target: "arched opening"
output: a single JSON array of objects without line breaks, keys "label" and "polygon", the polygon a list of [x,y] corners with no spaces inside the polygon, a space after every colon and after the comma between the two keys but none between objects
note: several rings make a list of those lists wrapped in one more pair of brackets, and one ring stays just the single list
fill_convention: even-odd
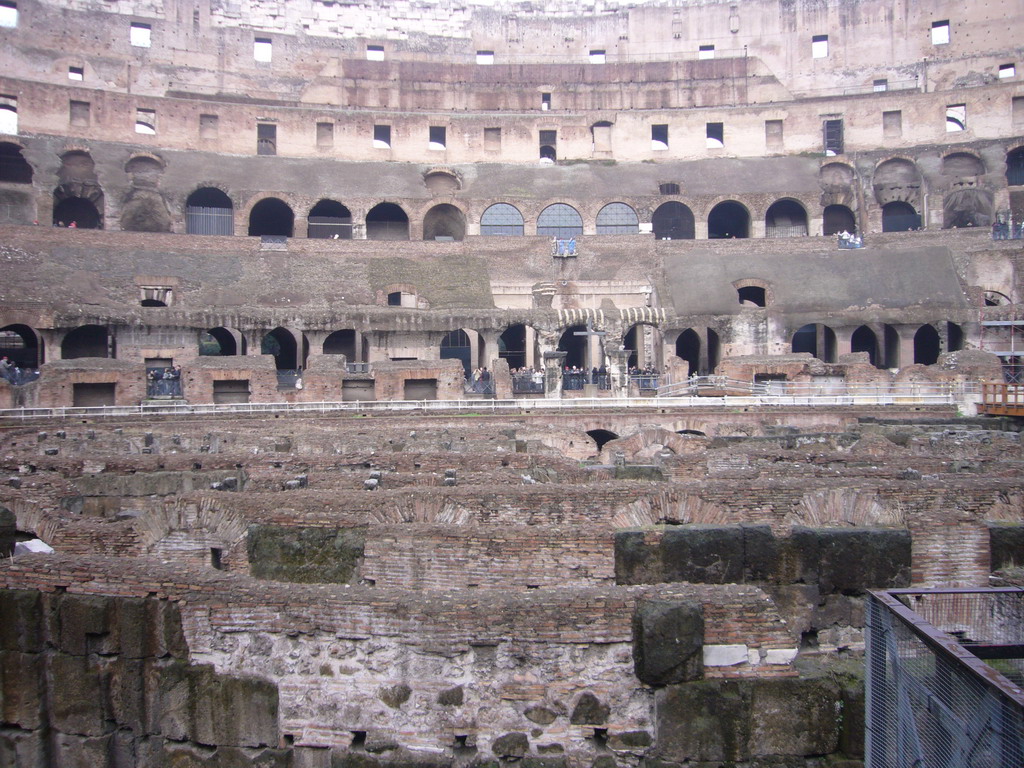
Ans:
[{"label": "arched opening", "polygon": [[409,221],[408,217],[401,207],[393,203],[381,203],[370,210],[366,218],[366,237],[370,240],[409,240]]},{"label": "arched opening", "polygon": [[738,300],[740,305],[754,307],[766,307],[767,303],[767,292],[765,288],[761,286],[749,285],[737,288]]},{"label": "arched opening", "polygon": [[266,198],[256,203],[250,211],[248,232],[248,236],[265,236],[292,237],[294,229],[294,214],[291,208],[281,200],[276,198]]},{"label": "arched opening", "polygon": [[458,176],[449,171],[443,170],[435,170],[428,173],[424,176],[424,182],[427,189],[434,195],[453,195],[461,189],[461,182]]},{"label": "arched opening", "polygon": [[86,229],[101,229],[101,216],[95,204],[90,200],[79,197],[67,197],[56,203],[53,212],[53,225],[58,226],[63,226]]},{"label": "arched opening", "polygon": [[974,177],[984,175],[985,171],[984,165],[980,158],[975,155],[965,152],[954,152],[942,158],[941,174],[956,177]]},{"label": "arched opening", "polygon": [[697,332],[692,329],[685,329],[677,338],[675,346],[675,355],[689,363],[689,375],[697,375],[702,373],[700,365],[701,341]]},{"label": "arched opening", "polygon": [[990,290],[984,292],[984,306],[1001,306],[1008,305],[1012,303],[1011,299],[1006,295],[998,291]]},{"label": "arched opening", "polygon": [[965,338],[963,330],[961,326],[952,322],[947,322],[947,343],[946,352],[952,352],[964,349]]},{"label": "arched opening", "polygon": [[778,238],[807,236],[808,232],[807,213],[803,206],[795,200],[785,199],[773,203],[766,212],[765,223],[766,238]]},{"label": "arched opening", "polygon": [[677,430],[676,434],[687,436],[694,436],[705,437],[707,436],[705,432],[699,430],[689,429],[685,429],[681,430]]},{"label": "arched opening", "polygon": [[599,211],[596,221],[596,228],[597,234],[637,234],[639,230],[639,221],[636,211],[626,203],[616,202],[605,206]]},{"label": "arched opening", "polygon": [[940,338],[938,333],[932,325],[922,325],[914,335],[914,364],[932,365],[937,362],[941,349]]},{"label": "arched opening", "polygon": [[1010,186],[1020,186],[1024,185],[1024,147],[1019,147],[1009,152],[1006,157],[1006,172],[1007,184]]},{"label": "arched opening", "polygon": [[823,213],[823,233],[825,236],[834,235],[843,232],[855,233],[857,229],[855,216],[851,209],[844,205],[833,204],[825,207]]},{"label": "arched opening", "polygon": [[539,158],[542,163],[554,163],[557,159],[555,147],[551,145],[546,144],[540,146],[539,153]]},{"label": "arched opening", "polygon": [[347,362],[353,362],[357,361],[357,350],[356,333],[354,329],[343,329],[332,333],[323,341],[323,355],[344,355]]},{"label": "arched opening", "polygon": [[792,339],[791,346],[792,353],[808,353],[825,362],[834,363],[836,358],[836,337],[834,331],[828,326],[821,324],[808,324],[797,330]]},{"label": "arched opening", "polygon": [[583,229],[582,218],[576,209],[569,205],[562,203],[557,203],[549,206],[542,211],[538,219],[537,228],[537,235],[552,237],[562,240],[569,239],[582,235]]},{"label": "arched opening", "polygon": [[522,214],[516,207],[506,203],[496,203],[485,210],[481,218],[480,227],[480,234],[486,236],[524,236],[524,220]]},{"label": "arched opening", "polygon": [[275,356],[275,369],[280,370],[297,370],[301,365],[297,341],[292,333],[282,327],[278,327],[266,334],[261,341],[261,354]]},{"label": "arched opening", "polygon": [[659,206],[655,211],[652,217],[652,226],[655,239],[662,240],[695,239],[695,223],[694,216],[689,207],[677,201],[669,201]]},{"label": "arched opening", "polygon": [[708,239],[719,239],[744,238],[749,237],[749,229],[750,217],[744,206],[734,201],[725,201],[715,206],[710,213],[708,219]]},{"label": "arched opening", "polygon": [[591,125],[592,143],[592,148],[595,153],[606,153],[612,151],[612,123],[607,121],[600,121]]},{"label": "arched opening", "polygon": [[912,205],[903,201],[895,201],[883,205],[882,213],[883,232],[894,232],[911,231],[920,229],[921,223],[920,217]]},{"label": "arched opening", "polygon": [[23,369],[37,369],[43,361],[42,348],[43,343],[41,338],[32,327],[21,324],[13,324],[0,329],[0,356],[7,356],[11,363]]},{"label": "arched opening", "polygon": [[596,429],[592,430],[588,430],[587,435],[593,439],[599,452],[608,442],[617,439],[619,437],[616,433],[603,429]]},{"label": "arched opening", "polygon": [[853,333],[851,337],[851,352],[855,353],[862,352],[867,352],[869,356],[869,362],[873,365],[878,365],[878,340],[876,335],[873,330],[866,326],[859,326]]},{"label": "arched opening", "polygon": [[498,339],[499,358],[507,360],[510,370],[520,369],[537,366],[538,357],[536,347],[536,338],[534,330],[523,324],[515,324],[507,328]]},{"label": "arched opening", "polygon": [[582,370],[587,370],[588,355],[587,350],[587,336],[574,334],[586,332],[586,327],[582,325],[576,325],[566,329],[562,334],[557,345],[557,351],[567,352],[563,365],[569,368],[575,367]]},{"label": "arched opening", "polygon": [[352,217],[349,209],[337,201],[324,199],[319,201],[310,211],[307,218],[308,225],[307,236],[312,239],[352,239]]},{"label": "arched opening", "polygon": [[245,337],[240,334],[237,335],[225,327],[216,327],[208,330],[200,334],[199,347],[199,355],[204,356],[234,356],[239,354],[246,355],[245,342]]},{"label": "arched opening", "polygon": [[33,175],[32,168],[22,155],[22,149],[18,145],[8,142],[0,142],[0,182],[31,184]]},{"label": "arched opening", "polygon": [[423,240],[450,241],[460,241],[464,239],[466,231],[466,221],[465,216],[461,210],[450,204],[441,204],[430,209],[424,217],[423,228]]},{"label": "arched opening", "polygon": [[108,358],[114,356],[108,332],[106,327],[97,325],[85,325],[74,329],[65,335],[61,345],[61,359],[74,359],[90,357]]},{"label": "arched opening", "polygon": [[628,367],[646,371],[658,372],[661,366],[660,353],[662,345],[662,333],[656,326],[644,323],[638,323],[629,328],[624,336],[623,347],[630,352],[628,359]]},{"label": "arched opening", "polygon": [[216,188],[207,187],[198,189],[188,196],[186,203],[186,234],[230,236],[234,234],[234,219],[233,204],[226,193]]},{"label": "arched opening", "polygon": [[472,354],[473,348],[469,334],[462,328],[445,334],[440,345],[440,359],[455,359],[461,361],[466,378],[471,378],[473,366]]}]

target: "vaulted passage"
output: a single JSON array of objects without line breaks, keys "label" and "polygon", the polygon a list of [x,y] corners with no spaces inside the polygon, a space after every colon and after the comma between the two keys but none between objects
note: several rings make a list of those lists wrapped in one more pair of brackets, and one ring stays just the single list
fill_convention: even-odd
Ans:
[{"label": "vaulted passage", "polygon": [[320,200],[309,212],[307,233],[309,238],[320,239],[352,239],[352,215],[348,208],[340,203],[333,200]]},{"label": "vaulted passage", "polygon": [[15,144],[7,142],[0,142],[0,182],[31,184],[33,175],[31,167],[22,154],[21,148]]},{"label": "vaulted passage", "polygon": [[827,236],[837,234],[843,232],[855,233],[857,229],[855,216],[848,206],[835,204],[824,207],[823,216],[823,234]]},{"label": "vaulted passage", "polygon": [[219,189],[207,187],[194,191],[188,198],[186,205],[186,230],[187,234],[230,236],[234,234],[233,205],[228,195]]},{"label": "vaulted passage", "polygon": [[734,201],[726,201],[715,206],[710,213],[708,219],[708,239],[717,239],[744,238],[749,237],[750,216],[746,209],[739,203]]},{"label": "vaulted passage", "polygon": [[366,237],[370,240],[409,240],[409,220],[407,215],[400,206],[393,203],[381,203],[369,211],[366,218]]},{"label": "vaulted passage", "polygon": [[216,327],[208,330],[200,335],[199,352],[200,356],[232,356],[240,354],[246,354],[245,343],[245,337],[224,327]]},{"label": "vaulted passage", "polygon": [[941,344],[939,334],[932,325],[922,325],[914,335],[914,364],[932,365],[936,363],[941,351]]},{"label": "vaulted passage", "polygon": [[693,214],[689,207],[677,201],[670,201],[663,204],[656,209],[652,217],[652,225],[655,238],[661,240],[695,239],[695,224]]},{"label": "vaulted passage", "polygon": [[89,200],[79,197],[67,197],[56,203],[53,213],[53,225],[60,227],[66,226],[87,229],[98,229],[102,228],[101,216],[94,203]]},{"label": "vaulted passage", "polygon": [[61,359],[73,359],[89,357],[97,357],[104,358],[114,356],[108,333],[105,327],[97,325],[85,325],[74,329],[65,336],[61,345]]},{"label": "vaulted passage", "polygon": [[464,239],[466,231],[466,223],[465,216],[461,210],[450,204],[442,204],[430,209],[425,216],[423,226],[423,240],[460,241]]},{"label": "vaulted passage", "polygon": [[253,236],[267,236],[292,237],[294,226],[294,214],[291,208],[284,202],[276,198],[267,198],[254,205],[250,213],[248,235]]},{"label": "vaulted passage", "polygon": [[602,450],[603,446],[612,440],[618,439],[619,435],[609,430],[601,429],[596,429],[592,430],[588,430],[586,434],[593,439],[596,445],[598,450]]},{"label": "vaulted passage", "polygon": [[897,232],[918,230],[921,226],[921,219],[912,205],[901,200],[884,204],[882,211],[883,232]]},{"label": "vaulted passage", "polygon": [[802,327],[794,334],[791,344],[791,352],[796,353],[809,353],[825,362],[834,363],[836,359],[836,337],[834,331],[828,326],[821,324],[809,324]]},{"label": "vaulted passage", "polygon": [[36,369],[42,362],[42,340],[32,328],[26,325],[18,324],[12,324],[0,329],[0,356],[7,356],[12,363],[23,369]]},{"label": "vaulted passage", "polygon": [[794,200],[780,200],[771,205],[766,213],[765,224],[765,237],[770,238],[778,238],[804,236],[808,234],[807,214],[802,205]]}]

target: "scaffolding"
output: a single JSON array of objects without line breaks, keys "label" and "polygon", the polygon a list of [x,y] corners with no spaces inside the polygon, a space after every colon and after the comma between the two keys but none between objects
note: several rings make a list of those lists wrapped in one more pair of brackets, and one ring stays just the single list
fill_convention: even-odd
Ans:
[{"label": "scaffolding", "polygon": [[997,307],[989,307],[981,312],[981,332],[980,345],[982,349],[998,356],[1003,364],[1004,382],[1011,384],[1024,384],[1024,365],[1021,358],[1024,354],[1024,320],[1016,309],[1007,317],[1005,312],[999,312]]}]

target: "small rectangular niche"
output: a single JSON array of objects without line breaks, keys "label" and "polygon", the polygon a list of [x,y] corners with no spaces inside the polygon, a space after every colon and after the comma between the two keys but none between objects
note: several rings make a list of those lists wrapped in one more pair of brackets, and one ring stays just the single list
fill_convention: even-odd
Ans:
[{"label": "small rectangular niche", "polygon": [[551,109],[552,99],[552,93],[541,93],[541,109],[546,111]]},{"label": "small rectangular niche", "polygon": [[707,44],[705,45],[700,45],[698,51],[698,59],[700,60],[715,59],[715,45],[711,44]]},{"label": "small rectangular niche", "polygon": [[143,47],[147,48],[151,46],[151,25],[143,23],[133,22],[130,25],[130,44],[135,47]]},{"label": "small rectangular niche", "polygon": [[651,149],[654,151],[664,151],[669,149],[669,145],[668,124],[651,124]]},{"label": "small rectangular niche", "polygon": [[316,122],[316,145],[321,148],[333,146],[334,140],[334,122]]},{"label": "small rectangular niche", "polygon": [[493,128],[484,128],[484,149],[487,151],[500,151],[502,137],[501,135],[501,127],[497,127]]},{"label": "small rectangular niche", "polygon": [[258,62],[271,63],[273,56],[273,47],[271,39],[267,38],[255,38],[253,49],[253,59]]},{"label": "small rectangular niche", "polygon": [[74,383],[72,393],[73,407],[99,407],[115,405],[116,395],[116,383]]},{"label": "small rectangular niche", "polygon": [[681,188],[679,184],[674,182],[664,182],[659,184],[659,194],[664,195],[679,195]]},{"label": "small rectangular niche", "polygon": [[967,113],[966,104],[953,104],[946,107],[946,132],[957,132],[964,131],[967,126]]},{"label": "small rectangular niche", "polygon": [[811,48],[812,58],[824,58],[828,57],[829,46],[828,41],[828,35],[816,35],[812,37],[812,44]]},{"label": "small rectangular niche", "polygon": [[84,67],[78,66],[69,66],[68,71],[68,79],[74,81],[84,81]]},{"label": "small rectangular niche", "polygon": [[902,138],[902,114],[901,110],[884,111],[882,115],[883,129],[883,138]]},{"label": "small rectangular niche", "polygon": [[765,131],[766,149],[770,151],[782,151],[784,146],[783,121],[779,119],[774,120],[765,120]]},{"label": "small rectangular niche", "polygon": [[391,148],[391,126],[387,125],[374,125],[373,136],[373,148],[387,149]]},{"label": "small rectangular niche", "polygon": [[0,28],[16,28],[18,25],[18,11],[16,2],[8,0],[0,0]]},{"label": "small rectangular niche", "polygon": [[135,129],[135,133],[145,135],[156,135],[156,110],[139,108],[136,110]]},{"label": "small rectangular niche", "polygon": [[428,149],[433,150],[446,150],[446,127],[442,126],[429,126]]},{"label": "small rectangular niche", "polygon": [[710,149],[720,149],[724,147],[724,124],[720,122],[711,122],[706,124],[706,147]]},{"label": "small rectangular niche", "polygon": [[366,52],[366,59],[370,61],[383,61],[385,57],[384,45],[367,45]]},{"label": "small rectangular niche", "polygon": [[843,129],[843,121],[841,118],[825,119],[823,125],[823,148],[825,156],[833,156],[843,154],[844,150]]},{"label": "small rectangular niche", "polygon": [[219,130],[219,119],[217,115],[205,114],[201,114],[199,118],[199,135],[201,139],[217,139]]},{"label": "small rectangular niche", "polygon": [[884,92],[888,90],[888,83],[887,79],[875,79],[873,81],[872,88],[873,92]]},{"label": "small rectangular niche", "polygon": [[478,50],[476,53],[476,63],[479,65],[490,65],[494,64],[494,51],[488,50]]},{"label": "small rectangular niche", "polygon": [[606,51],[603,49],[591,49],[589,52],[589,62],[595,64],[602,64],[606,63]]},{"label": "small rectangular niche", "polygon": [[950,40],[950,25],[948,20],[941,20],[931,23],[931,41],[933,45],[949,44]]},{"label": "small rectangular niche", "polygon": [[277,137],[276,130],[276,125],[268,123],[261,123],[257,125],[257,155],[276,155],[276,141]]},{"label": "small rectangular niche", "polygon": [[1007,63],[999,66],[998,73],[999,79],[1006,79],[1015,77],[1015,63]]},{"label": "small rectangular niche", "polygon": [[222,552],[222,548],[210,548],[210,563],[212,568],[218,570],[223,570]]},{"label": "small rectangular niche", "polygon": [[91,102],[71,100],[70,105],[69,117],[71,126],[84,127],[90,125]]},{"label": "small rectangular niche", "polygon": [[228,380],[213,381],[213,403],[248,403],[250,400],[250,388],[248,379],[232,379]]}]

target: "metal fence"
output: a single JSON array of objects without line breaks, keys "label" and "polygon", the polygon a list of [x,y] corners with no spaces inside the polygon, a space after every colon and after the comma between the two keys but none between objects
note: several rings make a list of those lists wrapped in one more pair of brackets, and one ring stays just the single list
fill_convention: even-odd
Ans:
[{"label": "metal fence", "polygon": [[1019,768],[1024,765],[1024,703],[1022,653],[1024,633],[1024,590],[1017,588],[987,590],[895,590],[871,594],[868,601],[866,659],[866,768]]}]

